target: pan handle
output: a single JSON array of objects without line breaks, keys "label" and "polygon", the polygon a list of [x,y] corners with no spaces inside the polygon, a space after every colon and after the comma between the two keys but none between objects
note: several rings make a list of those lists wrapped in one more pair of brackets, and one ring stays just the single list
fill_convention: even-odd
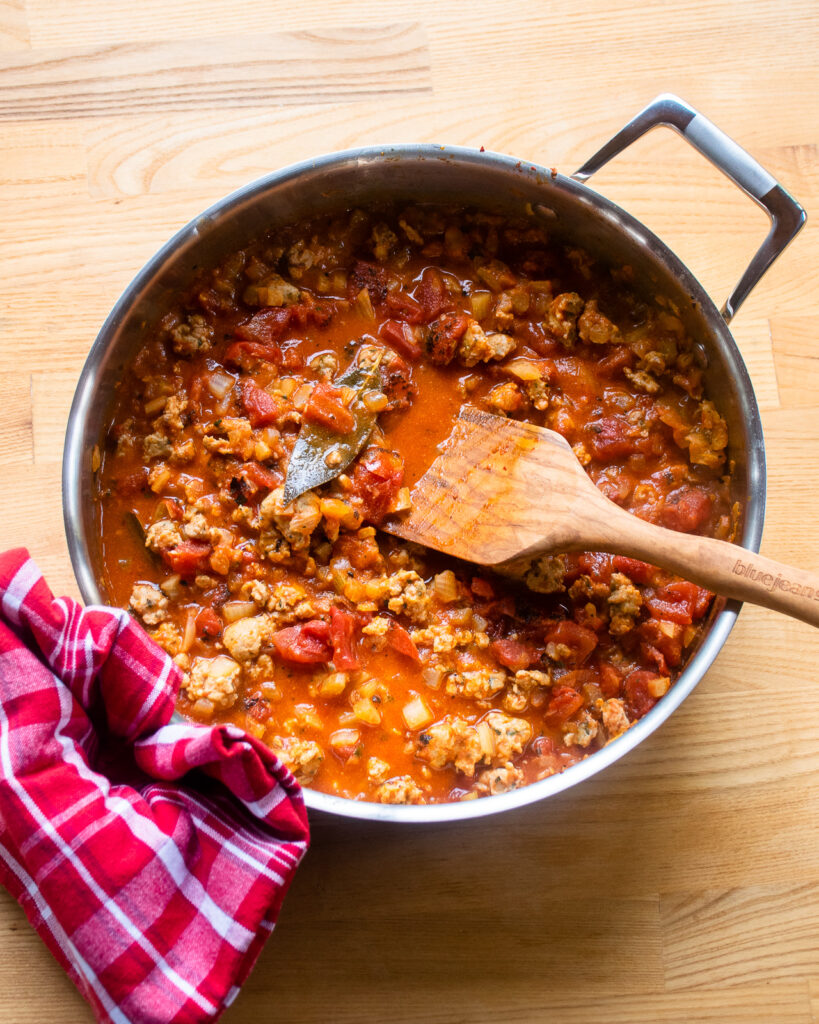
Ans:
[{"label": "pan handle", "polygon": [[753,158],[708,119],[673,94],[660,94],[588,160],[570,177],[579,182],[585,182],[611,159],[648,131],[662,125],[673,128],[761,207],[770,218],[771,226],[768,234],[721,310],[724,320],[729,322],[758,281],[804,225],[807,215],[799,203]]}]

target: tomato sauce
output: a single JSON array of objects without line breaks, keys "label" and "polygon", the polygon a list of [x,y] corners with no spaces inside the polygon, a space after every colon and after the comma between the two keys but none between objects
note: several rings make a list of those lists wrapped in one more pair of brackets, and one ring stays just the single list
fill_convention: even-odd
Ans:
[{"label": "tomato sauce", "polygon": [[[621,734],[667,693],[698,637],[713,595],[642,562],[603,554],[552,555],[510,580],[380,534],[378,522],[409,507],[411,486],[429,466],[464,402],[550,427],[565,436],[597,486],[624,509],[673,529],[730,539],[739,513],[731,501],[726,425],[703,391],[693,342],[669,303],[641,295],[629,268],[598,265],[585,253],[550,243],[541,225],[471,211],[417,207],[404,210],[354,211],[281,230],[239,251],[202,277],[153,330],[120,384],[96,482],[104,565],[103,588],[113,602],[130,609],[184,670],[178,710],[198,722],[232,721],[270,743],[304,784],[356,799],[420,803],[474,798],[499,793],[560,771]],[[334,475],[285,506],[282,493],[293,448],[311,429],[327,443],[314,454]],[[366,370],[360,388],[342,382],[358,360]]]}]

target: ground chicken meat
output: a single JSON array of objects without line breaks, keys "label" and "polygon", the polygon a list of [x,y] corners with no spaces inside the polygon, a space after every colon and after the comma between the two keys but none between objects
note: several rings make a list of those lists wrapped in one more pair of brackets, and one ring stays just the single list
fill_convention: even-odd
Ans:
[{"label": "ground chicken meat", "polygon": [[324,759],[324,753],[321,747],[316,742],[294,737],[274,736],[268,739],[268,746],[277,754],[301,785],[308,785],[312,782]]},{"label": "ground chicken meat", "polygon": [[387,579],[388,592],[390,596],[387,602],[387,608],[395,614],[401,614],[405,615],[414,622],[423,623],[429,618],[430,597],[425,583],[414,570],[401,570]]},{"label": "ground chicken meat", "polygon": [[564,579],[567,569],[567,557],[563,555],[544,555],[533,561],[524,576],[524,581],[529,588],[538,593],[550,594],[564,590]]},{"label": "ground chicken meat", "polygon": [[587,301],[584,309],[577,322],[578,333],[581,340],[588,343],[597,344],[617,344],[621,339],[620,331],[618,327],[598,310],[596,300]]},{"label": "ground chicken meat", "polygon": [[584,303],[580,296],[573,292],[561,293],[550,303],[544,327],[550,335],[563,344],[565,348],[569,349],[573,348],[577,335],[577,318],[583,309]]},{"label": "ground chicken meat", "polygon": [[321,520],[322,516],[319,497],[312,491],[308,491],[298,497],[289,505],[285,506],[283,502],[284,487],[279,487],[266,496],[260,505],[259,512],[263,519],[274,524],[294,551],[303,550],[309,546],[311,537]]},{"label": "ground chicken meat", "polygon": [[277,273],[271,273],[246,288],[243,297],[244,301],[249,305],[260,307],[278,307],[296,305],[300,300],[300,291],[298,287],[286,281]]},{"label": "ground chicken meat", "polygon": [[516,713],[521,713],[528,707],[536,691],[541,691],[552,684],[551,674],[537,670],[518,670],[508,686],[503,698],[503,705],[505,710]]},{"label": "ground chicken meat", "polygon": [[602,725],[609,741],[615,738],[628,729],[630,724],[623,701],[617,698],[611,698],[607,700],[599,700],[595,702],[595,708],[599,711]]},{"label": "ground chicken meat", "polygon": [[645,371],[640,370],[632,371],[628,367],[624,367],[623,372],[626,377],[633,385],[638,390],[642,391],[647,394],[652,395],[659,393],[661,389],[661,385],[655,378]]},{"label": "ground chicken meat", "polygon": [[189,438],[184,440],[176,442],[173,446],[169,459],[172,464],[177,465],[185,464],[193,461],[196,456],[196,445],[192,438]]},{"label": "ground chicken meat", "polygon": [[158,552],[169,550],[177,546],[182,541],[182,537],[176,524],[168,520],[161,520],[148,527],[146,532],[145,545],[151,550]]},{"label": "ground chicken meat", "polygon": [[191,314],[186,321],[171,328],[168,335],[175,353],[182,356],[191,356],[204,353],[212,347],[214,331],[202,315],[198,314]]},{"label": "ground chicken meat", "polygon": [[167,458],[172,452],[172,446],[170,441],[164,434],[158,433],[153,433],[144,437],[143,442],[143,453],[146,460],[151,460],[157,458]]},{"label": "ground chicken meat", "polygon": [[506,673],[501,671],[483,670],[456,672],[451,673],[446,680],[445,689],[446,693],[453,696],[457,695],[468,699],[481,700],[488,700],[500,691],[506,683]]},{"label": "ground chicken meat", "polygon": [[492,732],[494,747],[494,754],[488,758],[493,764],[503,764],[510,760],[515,755],[521,753],[524,747],[532,737],[532,727],[526,720],[509,716],[500,711],[490,711],[484,720],[489,726]]},{"label": "ground chicken meat", "polygon": [[505,413],[519,412],[525,404],[524,396],[516,383],[508,381],[494,386],[486,397],[486,404],[493,409]]},{"label": "ground chicken meat", "polygon": [[599,728],[596,720],[588,710],[583,710],[578,715],[576,719],[565,723],[563,727],[563,741],[567,746],[574,745],[587,748],[598,735]]},{"label": "ground chicken meat", "polygon": [[608,602],[611,617],[608,631],[615,636],[620,636],[634,628],[635,620],[642,605],[642,595],[627,576],[620,572],[612,574]]},{"label": "ground chicken meat", "polygon": [[151,639],[164,649],[167,653],[173,657],[177,656],[180,651],[182,639],[182,635],[179,628],[170,622],[166,621],[161,623],[158,628],[150,633]]},{"label": "ground chicken meat", "polygon": [[156,422],[155,426],[163,426],[167,432],[172,435],[180,433],[184,429],[185,423],[182,414],[188,409],[188,401],[184,396],[178,395],[172,395],[168,399],[164,407],[162,414]]},{"label": "ground chicken meat", "polygon": [[689,458],[692,464],[702,465],[712,468],[720,467],[725,459],[724,450],[728,441],[727,424],[710,401],[706,400],[701,403],[699,411],[699,423],[685,438],[685,443],[689,448]]},{"label": "ground chicken meat", "polygon": [[254,659],[260,654],[262,646],[267,642],[272,631],[272,624],[268,615],[257,615],[237,620],[229,624],[225,627],[222,640],[229,653],[238,661],[243,662]]},{"label": "ground chicken meat", "polygon": [[371,238],[373,255],[378,262],[385,262],[398,242],[398,236],[391,230],[387,224],[380,222],[373,227]]},{"label": "ground chicken meat", "polygon": [[507,765],[488,769],[481,772],[476,781],[475,791],[482,795],[498,795],[519,787],[524,784],[523,772],[511,765]]},{"label": "ground chicken meat", "polygon": [[460,717],[450,718],[449,716],[421,733],[418,740],[417,754],[432,767],[440,769],[451,763],[458,770],[470,777],[474,774],[475,766],[482,756],[481,743],[476,729]]},{"label": "ground chicken meat", "polygon": [[208,429],[228,436],[204,436],[203,441],[204,446],[209,451],[224,455],[235,455],[244,461],[253,457],[255,453],[255,444],[251,424],[246,418],[238,417],[223,417]]},{"label": "ground chicken meat", "polygon": [[217,708],[227,708],[233,705],[237,698],[237,684],[241,671],[240,666],[231,658],[221,655],[211,659],[199,657],[194,658],[189,675],[185,679],[183,686],[190,701],[196,701],[202,699],[209,701]]},{"label": "ground chicken meat", "polygon": [[480,362],[503,359],[516,349],[516,343],[514,339],[504,334],[486,334],[480,324],[475,320],[470,319],[468,326],[458,343],[458,355],[464,366],[471,367]]},{"label": "ground chicken meat", "polygon": [[168,615],[168,599],[156,585],[144,583],[135,585],[130,596],[130,607],[143,621],[147,625],[157,625],[165,620]]},{"label": "ground chicken meat", "polygon": [[386,804],[419,804],[424,802],[424,791],[407,775],[403,775],[388,780],[380,784],[374,791],[374,799],[378,802]]}]

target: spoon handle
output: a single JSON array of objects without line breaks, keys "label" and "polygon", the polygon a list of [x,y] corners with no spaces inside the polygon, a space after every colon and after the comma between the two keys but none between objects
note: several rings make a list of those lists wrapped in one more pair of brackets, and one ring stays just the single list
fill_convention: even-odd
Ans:
[{"label": "spoon handle", "polygon": [[724,596],[770,608],[819,627],[819,574],[797,567],[787,565],[727,542],[673,531],[646,522],[618,509],[618,514],[611,516],[605,550],[631,556],[667,569],[689,580]]}]

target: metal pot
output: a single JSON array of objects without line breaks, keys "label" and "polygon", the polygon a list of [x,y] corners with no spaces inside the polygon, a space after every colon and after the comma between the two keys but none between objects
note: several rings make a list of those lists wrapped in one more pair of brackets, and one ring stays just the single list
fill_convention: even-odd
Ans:
[{"label": "metal pot", "polygon": [[[709,121],[673,95],[662,95],[650,104],[570,177],[502,155],[461,148],[427,145],[371,147],[327,155],[273,173],[222,199],[182,229],[151,259],[122,295],[100,331],[83,368],[69,417],[63,461],[64,518],[71,559],[83,598],[89,603],[102,603],[97,568],[101,563],[100,519],[93,498],[92,451],[105,432],[114,385],[150,329],[198,273],[267,229],[334,210],[390,198],[462,203],[518,214],[525,208],[547,221],[553,237],[567,239],[614,264],[630,263],[639,279],[676,304],[688,330],[701,347],[708,393],[715,396],[729,426],[737,496],[743,505],[742,546],[758,551],[765,504],[765,458],[759,411],[744,362],[726,325],[757,281],[805,222],[805,212],[760,165]],[[661,124],[674,128],[770,215],[771,231],[720,312],[690,272],[662,242],[633,217],[583,184],[603,165],[648,130]],[[307,789],[304,796],[310,808],[354,817],[401,822],[444,821],[476,817],[522,806],[569,788],[622,757],[665,721],[699,682],[727,638],[740,608],[738,603],[718,601],[704,635],[674,687],[652,710],[617,740],[562,773],[505,794],[465,802],[425,806],[397,806],[350,800]]]}]

